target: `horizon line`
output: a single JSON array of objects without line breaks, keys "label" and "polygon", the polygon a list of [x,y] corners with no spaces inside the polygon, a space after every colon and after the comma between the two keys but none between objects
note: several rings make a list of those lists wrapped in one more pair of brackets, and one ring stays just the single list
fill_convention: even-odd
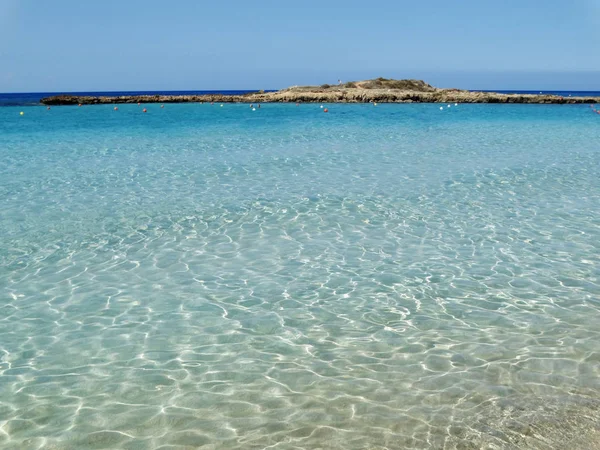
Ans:
[{"label": "horizon line", "polygon": [[[74,94],[117,93],[157,93],[197,92],[222,92],[226,91],[235,92],[258,92],[262,90],[266,92],[275,92],[287,88],[275,89],[231,89],[142,89],[99,90],[51,91],[28,91],[0,92],[0,95],[37,94],[55,94],[59,95],[63,94],[68,95]],[[600,89],[564,89],[559,88],[545,89],[509,89],[505,88],[495,89],[459,89],[474,92],[497,92],[508,91],[513,92],[515,91],[522,92],[600,92]],[[442,89],[449,89],[447,88],[439,88]]]}]

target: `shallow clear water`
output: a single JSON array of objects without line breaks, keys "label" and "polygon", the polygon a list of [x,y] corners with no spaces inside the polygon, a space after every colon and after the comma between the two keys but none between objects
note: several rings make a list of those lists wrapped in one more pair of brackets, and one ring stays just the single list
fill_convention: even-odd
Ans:
[{"label": "shallow clear water", "polygon": [[316,105],[266,105],[254,112],[246,105],[184,105],[149,105],[145,115],[137,105],[78,107],[0,107],[0,448],[43,449],[120,448],[337,448],[589,448],[600,440],[600,119],[587,106],[519,105],[461,105],[440,111],[438,105],[330,105],[327,115]]}]

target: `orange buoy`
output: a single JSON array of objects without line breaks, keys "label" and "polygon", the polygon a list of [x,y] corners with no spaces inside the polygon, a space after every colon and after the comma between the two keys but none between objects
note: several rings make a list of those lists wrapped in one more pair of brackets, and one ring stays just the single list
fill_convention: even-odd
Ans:
[{"label": "orange buoy", "polygon": [[141,111],[144,113],[148,112],[147,111],[147,109],[145,108]]},{"label": "orange buoy", "polygon": [[327,113],[328,111],[327,107],[326,109],[325,107],[324,112]]},{"label": "orange buoy", "polygon": [[115,110],[113,111],[118,111],[118,107],[115,106],[113,109]]}]

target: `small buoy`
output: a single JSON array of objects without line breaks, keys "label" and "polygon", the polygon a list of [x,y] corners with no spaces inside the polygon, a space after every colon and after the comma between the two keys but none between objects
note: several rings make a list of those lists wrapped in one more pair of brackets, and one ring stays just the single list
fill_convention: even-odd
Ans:
[{"label": "small buoy", "polygon": [[443,110],[445,108],[441,107],[440,106],[440,110]]},{"label": "small buoy", "polygon": [[148,112],[147,111],[147,109],[145,108],[141,111],[144,113]]},{"label": "small buoy", "polygon": [[455,103],[455,106],[458,106],[458,103]]},{"label": "small buoy", "polygon": [[24,114],[24,112],[21,111],[20,114],[22,117]]},{"label": "small buoy", "polygon": [[296,103],[297,108],[299,105],[299,103]]},{"label": "small buoy", "polygon": [[320,108],[324,108],[323,104],[322,106],[321,104]]},{"label": "small buoy", "polygon": [[448,108],[452,107],[450,106],[452,105],[447,105]]},{"label": "small buoy", "polygon": [[326,109],[325,107],[324,112],[327,113],[328,111],[327,107]]},{"label": "small buoy", "polygon": [[220,107],[223,107],[225,105],[221,104],[220,103]]},{"label": "small buoy", "polygon": [[139,102],[136,104],[139,106],[142,104]]},{"label": "small buoy", "polygon": [[378,103],[374,102],[374,106],[377,106],[377,104]]},{"label": "small buoy", "polygon": [[210,102],[211,105],[214,105],[214,102]]},{"label": "small buoy", "polygon": [[252,111],[256,111],[256,108],[252,108]]},{"label": "small buoy", "polygon": [[78,107],[81,107],[83,105],[80,103],[79,102]]},{"label": "small buoy", "polygon": [[115,110],[113,111],[118,111],[118,107],[115,106],[113,109]]},{"label": "small buoy", "polygon": [[164,108],[164,104],[161,104],[161,108]]}]

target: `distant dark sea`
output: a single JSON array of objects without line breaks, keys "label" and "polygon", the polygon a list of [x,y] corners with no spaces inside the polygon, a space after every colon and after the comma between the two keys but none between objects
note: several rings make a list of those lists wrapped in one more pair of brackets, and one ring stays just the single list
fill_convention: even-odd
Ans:
[{"label": "distant dark sea", "polygon": [[493,92],[507,94],[540,94],[540,93],[560,96],[565,97],[571,96],[576,97],[600,97],[600,91],[546,91],[524,90],[474,90],[471,92]]},{"label": "distant dark sea", "polygon": [[[213,94],[222,94],[237,95],[259,91],[257,90],[222,90],[200,91],[125,91],[99,92],[73,92],[67,93],[74,95],[103,96],[144,95],[190,95]],[[40,99],[50,96],[63,94],[59,92],[47,93],[0,93],[0,106],[34,106],[40,104]],[[600,97],[600,91],[539,91],[507,90],[476,90],[476,92],[493,92],[504,93],[527,94],[538,94],[542,92],[545,94],[559,95],[564,97],[573,96],[596,96]]]}]

